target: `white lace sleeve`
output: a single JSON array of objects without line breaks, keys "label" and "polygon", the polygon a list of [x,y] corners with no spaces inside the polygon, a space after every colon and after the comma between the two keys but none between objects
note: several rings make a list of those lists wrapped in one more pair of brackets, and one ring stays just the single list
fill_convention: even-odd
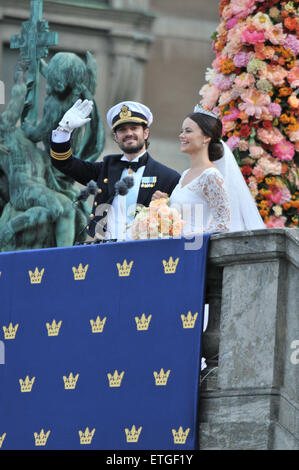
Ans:
[{"label": "white lace sleeve", "polygon": [[202,175],[199,181],[199,187],[210,208],[212,216],[212,219],[209,225],[204,232],[225,232],[229,231],[230,219],[230,208],[228,195],[226,190],[224,187],[224,180],[221,174],[216,170]]}]

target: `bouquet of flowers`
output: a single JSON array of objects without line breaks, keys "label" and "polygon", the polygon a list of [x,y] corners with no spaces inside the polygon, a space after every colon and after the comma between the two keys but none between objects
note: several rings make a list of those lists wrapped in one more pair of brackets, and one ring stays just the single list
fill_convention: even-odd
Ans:
[{"label": "bouquet of flowers", "polygon": [[201,105],[219,115],[223,125],[223,138],[232,150],[267,227],[299,227],[299,175],[297,165],[299,158],[299,64],[298,58],[299,48],[299,2],[279,0],[221,0],[219,9],[221,21],[213,38],[213,45],[216,57],[206,75],[207,83],[200,89]]},{"label": "bouquet of flowers", "polygon": [[152,201],[148,207],[142,207],[137,213],[132,226],[132,237],[134,240],[143,239],[151,239],[162,238],[177,237],[181,236],[183,226],[185,222],[181,218],[181,216],[177,209],[169,206],[169,198],[163,198]]}]

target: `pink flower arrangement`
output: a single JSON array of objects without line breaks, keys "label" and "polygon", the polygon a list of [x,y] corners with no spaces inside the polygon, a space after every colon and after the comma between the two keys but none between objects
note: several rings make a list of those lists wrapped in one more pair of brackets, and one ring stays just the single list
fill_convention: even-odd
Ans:
[{"label": "pink flower arrangement", "polygon": [[234,63],[236,67],[246,67],[248,63],[249,59],[249,55],[247,52],[241,51],[235,55],[233,59]]},{"label": "pink flower arrangement", "polygon": [[245,140],[241,139],[239,142],[238,147],[241,150],[239,151],[244,151],[248,150],[249,146],[249,143]]},{"label": "pink flower arrangement", "polygon": [[273,47],[269,46],[267,46],[263,43],[257,43],[254,48],[255,50],[255,54],[256,58],[263,60],[268,59],[268,60],[272,60],[275,54],[275,50]]},{"label": "pink flower arrangement", "polygon": [[273,174],[274,175],[280,175],[282,170],[282,166],[281,162],[271,156],[267,154],[265,154],[258,160],[258,164],[263,170],[265,175]]},{"label": "pink flower arrangement", "polygon": [[228,30],[232,29],[238,22],[238,18],[237,17],[233,17],[228,20],[226,25],[227,29]]},{"label": "pink flower arrangement", "polygon": [[255,166],[253,170],[253,175],[255,176],[256,180],[258,180],[264,176],[265,174],[264,170],[260,167],[259,166]]},{"label": "pink flower arrangement", "polygon": [[263,30],[268,31],[273,25],[273,24],[269,16],[261,12],[260,12],[255,15],[249,20],[252,25],[258,30]]},{"label": "pink flower arrangement", "polygon": [[232,121],[236,120],[239,116],[239,110],[236,108],[231,108],[228,114],[223,117],[222,122],[228,121]]},{"label": "pink flower arrangement", "polygon": [[273,26],[266,31],[265,34],[265,38],[269,40],[272,44],[276,45],[280,45],[284,44],[287,35],[283,33],[283,27],[281,23],[280,24]]},{"label": "pink flower arrangement", "polygon": [[218,74],[214,77],[213,81],[213,85],[220,90],[223,91],[227,90],[231,88],[231,79],[228,77],[222,74]]},{"label": "pink flower arrangement", "polygon": [[291,199],[291,194],[290,192],[286,186],[285,185],[282,189],[281,187],[280,194],[281,192],[280,204],[283,204],[290,201]]},{"label": "pink flower arrangement", "polygon": [[291,51],[295,56],[299,54],[299,40],[295,35],[291,34],[287,35],[285,40],[284,45],[285,48],[289,48]]},{"label": "pink flower arrangement", "polygon": [[281,188],[276,186],[274,186],[270,195],[269,194],[269,198],[274,204],[278,204],[281,205],[291,200],[291,195],[288,189],[285,185]]},{"label": "pink flower arrangement", "polygon": [[224,136],[228,134],[229,132],[233,131],[236,127],[236,122],[234,121],[223,121],[223,126],[222,135]]},{"label": "pink flower arrangement", "polygon": [[275,204],[279,204],[281,200],[281,194],[280,190],[276,187],[274,187],[271,194],[270,193],[269,199]]},{"label": "pink flower arrangement", "polygon": [[241,19],[247,17],[247,15],[254,11],[255,5],[255,0],[232,0],[230,12],[231,16],[235,16]]},{"label": "pink flower arrangement", "polygon": [[256,31],[258,30],[251,31],[251,29],[249,28],[247,28],[243,31],[242,36],[242,41],[245,43],[252,44],[263,43],[265,40],[265,36],[264,31]]},{"label": "pink flower arrangement", "polygon": [[284,161],[292,160],[295,154],[295,152],[294,145],[290,142],[285,139],[282,139],[279,143],[275,144],[273,150],[273,156],[277,157],[279,160]]},{"label": "pink flower arrangement", "polygon": [[214,108],[220,95],[221,91],[216,87],[212,85],[206,85],[202,88],[201,93],[203,96],[202,103],[205,108],[210,108],[208,109]]},{"label": "pink flower arrangement", "polygon": [[269,95],[263,94],[257,90],[253,88],[247,90],[241,94],[241,98],[243,102],[239,104],[239,109],[244,111],[249,116],[254,116],[259,119],[263,113],[268,113],[268,106],[271,101]]},{"label": "pink flower arrangement", "polygon": [[251,157],[255,158],[259,158],[264,152],[263,148],[259,145],[256,145],[255,143],[253,144],[249,144],[249,153]]},{"label": "pink flower arrangement", "polygon": [[238,147],[240,140],[240,138],[236,136],[233,136],[229,138],[226,143],[227,143],[227,144],[232,151],[237,147]]},{"label": "pink flower arrangement", "polygon": [[246,26],[242,24],[241,26],[239,22],[229,30],[227,35],[228,39],[228,41],[223,51],[226,55],[231,57],[236,54],[241,50],[243,45],[241,40],[243,32],[246,28]]},{"label": "pink flower arrangement", "polygon": [[277,103],[275,103],[271,102],[268,108],[269,111],[273,118],[274,117],[278,117],[281,115],[282,109],[281,111],[281,106]]},{"label": "pink flower arrangement", "polygon": [[242,74],[237,76],[234,81],[234,82],[237,87],[244,88],[251,87],[255,84],[255,80],[254,75],[249,73],[243,72]]},{"label": "pink flower arrangement", "polygon": [[299,87],[299,66],[294,66],[287,74],[287,79],[292,88],[295,88]]},{"label": "pink flower arrangement", "polygon": [[219,8],[220,14],[220,22],[215,35],[213,46],[216,56],[212,64],[214,74],[210,73],[206,83],[200,91],[202,98],[201,104],[219,114],[223,127],[223,140],[227,142],[236,157],[253,196],[267,227],[299,227],[299,172],[296,164],[299,158],[299,65],[299,43],[298,0],[221,0]]},{"label": "pink flower arrangement", "polygon": [[227,105],[231,102],[232,98],[232,94],[231,90],[224,92],[220,95],[218,103],[219,106],[223,106]]},{"label": "pink flower arrangement", "polygon": [[258,137],[260,141],[266,144],[273,144],[273,145],[277,144],[283,140],[283,136],[279,130],[280,129],[275,128],[269,129],[259,128],[257,132]]},{"label": "pink flower arrangement", "polygon": [[272,217],[271,215],[266,223],[267,228],[274,228],[285,227],[286,217],[279,217],[272,215]]},{"label": "pink flower arrangement", "polygon": [[279,65],[271,65],[267,64],[265,68],[260,71],[260,78],[266,79],[270,81],[273,85],[277,86],[281,86],[285,84],[285,79],[288,75],[288,71]]}]

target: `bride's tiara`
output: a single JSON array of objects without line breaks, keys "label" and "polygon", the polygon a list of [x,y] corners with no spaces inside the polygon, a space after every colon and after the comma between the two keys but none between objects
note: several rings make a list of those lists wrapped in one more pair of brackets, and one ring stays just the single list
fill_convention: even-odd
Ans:
[{"label": "bride's tiara", "polygon": [[218,116],[212,112],[203,108],[197,104],[194,108],[194,112],[207,115],[216,119],[218,119]]}]

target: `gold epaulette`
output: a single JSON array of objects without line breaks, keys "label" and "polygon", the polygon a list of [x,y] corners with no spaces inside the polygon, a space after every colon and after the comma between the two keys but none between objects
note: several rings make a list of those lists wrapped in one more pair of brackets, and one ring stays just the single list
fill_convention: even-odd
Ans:
[{"label": "gold epaulette", "polygon": [[50,149],[50,153],[51,157],[57,160],[65,160],[69,158],[72,154],[72,150],[71,147],[68,151],[61,153],[56,152],[52,149]]}]

